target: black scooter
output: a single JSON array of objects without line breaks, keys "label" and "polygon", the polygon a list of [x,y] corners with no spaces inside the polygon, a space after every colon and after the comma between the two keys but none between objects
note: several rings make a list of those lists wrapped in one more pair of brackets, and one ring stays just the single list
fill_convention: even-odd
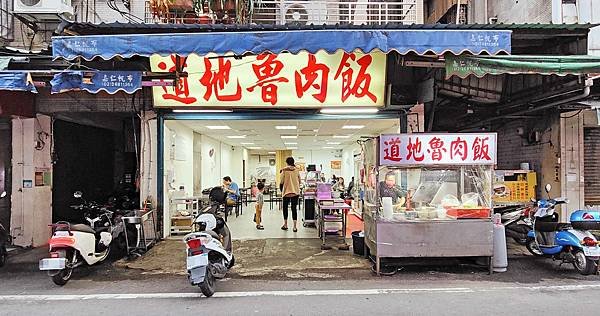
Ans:
[{"label": "black scooter", "polygon": [[[1,223],[0,224],[0,267],[4,266],[6,264],[8,257],[7,245],[10,245],[12,240],[11,236],[9,235],[7,230],[5,229]],[[0,195],[0,199],[5,198],[7,194],[5,193],[7,192],[2,192]]]}]

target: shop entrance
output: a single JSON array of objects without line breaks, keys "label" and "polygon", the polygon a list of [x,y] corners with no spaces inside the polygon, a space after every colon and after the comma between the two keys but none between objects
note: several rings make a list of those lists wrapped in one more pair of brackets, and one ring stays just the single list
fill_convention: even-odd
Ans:
[{"label": "shop entrance", "polygon": [[[292,215],[290,210],[288,231],[281,230],[283,222],[283,206],[279,184],[279,170],[285,166],[285,159],[289,156],[294,158],[301,175],[302,187],[306,188],[310,183],[317,182],[331,183],[333,176],[344,178],[344,188],[333,192],[334,196],[356,197],[356,212],[350,212],[346,231],[349,239],[351,230],[362,230],[362,220],[358,204],[360,188],[356,186],[353,190],[347,191],[352,179],[360,177],[359,158],[361,150],[358,141],[384,133],[399,133],[399,119],[392,116],[379,115],[356,117],[313,115],[306,117],[294,115],[297,119],[280,115],[261,119],[231,114],[212,118],[204,116],[199,119],[184,115],[165,119],[163,126],[163,155],[162,159],[164,171],[163,196],[163,234],[173,236],[182,235],[188,232],[193,214],[207,199],[206,193],[209,188],[222,185],[222,179],[228,175],[240,187],[240,203],[227,218],[233,239],[291,238],[318,238],[318,232],[309,220],[312,214],[307,214],[307,225],[303,225],[305,204],[302,195],[298,208],[298,232],[293,232]],[[265,230],[257,230],[253,220],[256,202],[256,185],[260,182],[265,184],[262,224]]]}]

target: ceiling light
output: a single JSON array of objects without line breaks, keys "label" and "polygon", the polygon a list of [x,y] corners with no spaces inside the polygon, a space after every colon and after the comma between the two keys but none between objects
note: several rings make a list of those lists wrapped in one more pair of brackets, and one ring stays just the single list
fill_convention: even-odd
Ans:
[{"label": "ceiling light", "polygon": [[285,126],[276,126],[274,127],[278,130],[293,130],[297,129],[297,126],[289,125]]},{"label": "ceiling light", "polygon": [[246,135],[229,135],[231,136],[227,136],[227,138],[234,139],[242,139],[246,138]]},{"label": "ceiling light", "polygon": [[277,153],[273,151],[269,151],[268,154],[275,154]]},{"label": "ceiling light", "polygon": [[233,110],[219,109],[209,110],[211,109],[205,109],[199,110],[201,109],[196,110],[188,109],[177,109],[172,111],[175,113],[229,113],[233,112]]},{"label": "ceiling light", "polygon": [[325,146],[321,148],[325,149],[334,149],[334,147],[328,146]]},{"label": "ceiling light", "polygon": [[296,139],[299,137],[296,135],[281,135],[281,138],[284,139]]},{"label": "ceiling light", "polygon": [[296,145],[299,143],[295,142],[286,142],[283,144],[288,145]]},{"label": "ceiling light", "polygon": [[346,139],[351,137],[351,135],[350,135],[334,135],[333,138],[338,138],[343,139],[341,138]]},{"label": "ceiling light", "polygon": [[239,144],[244,145],[253,145],[256,143],[250,142],[242,142]]},{"label": "ceiling light", "polygon": [[291,150],[296,150],[299,148],[295,147],[286,147],[286,149]]},{"label": "ceiling light", "polygon": [[361,129],[365,127],[364,125],[345,125],[341,128],[344,129]]},{"label": "ceiling light", "polygon": [[320,113],[327,114],[363,114],[376,113],[380,110],[377,108],[324,108],[326,109],[321,109]]},{"label": "ceiling light", "polygon": [[247,149],[254,150],[259,150],[263,148],[261,147],[247,147]]},{"label": "ceiling light", "polygon": [[228,126],[222,125],[217,125],[213,126],[206,126],[206,128],[213,130],[227,130],[232,129]]},{"label": "ceiling light", "polygon": [[342,143],[338,142],[327,142],[327,145],[339,145]]}]

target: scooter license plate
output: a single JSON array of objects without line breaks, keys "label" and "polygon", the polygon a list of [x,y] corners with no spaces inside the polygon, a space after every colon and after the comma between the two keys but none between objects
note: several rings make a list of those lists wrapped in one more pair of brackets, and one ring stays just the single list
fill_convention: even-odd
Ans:
[{"label": "scooter license plate", "polygon": [[202,255],[188,256],[187,259],[187,269],[190,270],[199,267],[208,265],[208,254],[200,254]]},{"label": "scooter license plate", "polygon": [[66,258],[47,258],[39,261],[39,269],[43,271],[48,270],[61,270],[65,268],[66,266]]},{"label": "scooter license plate", "polygon": [[597,247],[583,247],[583,249],[585,256],[592,257],[599,257],[600,255],[600,247],[596,246]]}]

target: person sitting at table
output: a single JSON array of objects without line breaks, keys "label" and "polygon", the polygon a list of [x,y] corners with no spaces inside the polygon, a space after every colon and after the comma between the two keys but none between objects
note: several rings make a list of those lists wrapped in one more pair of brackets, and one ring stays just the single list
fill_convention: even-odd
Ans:
[{"label": "person sitting at table", "polygon": [[[226,194],[227,192],[226,207],[227,207],[226,212],[230,212],[232,208],[236,205],[237,201],[240,196],[239,187],[236,183],[232,181],[231,177],[227,176],[226,175],[223,179],[223,189]],[[236,216],[239,216],[237,209],[236,210]]]},{"label": "person sitting at table", "polygon": [[379,197],[392,197],[392,204],[403,204],[406,196],[406,192],[401,187],[396,184],[396,173],[393,171],[391,171],[386,174],[384,181],[380,182],[379,189]]}]

